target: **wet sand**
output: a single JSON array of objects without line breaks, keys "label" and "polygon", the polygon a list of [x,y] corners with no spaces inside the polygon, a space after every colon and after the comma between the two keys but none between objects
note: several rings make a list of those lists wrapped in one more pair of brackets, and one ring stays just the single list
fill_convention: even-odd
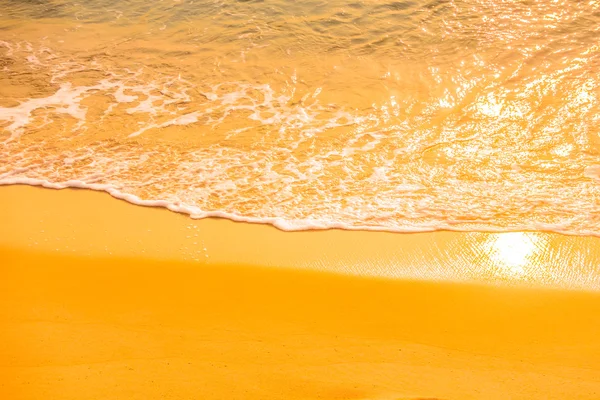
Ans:
[{"label": "wet sand", "polygon": [[414,235],[333,231],[285,233],[268,226],[247,225],[220,220],[195,221],[165,210],[133,206],[102,193],[77,190],[55,191],[29,187],[0,187],[0,259],[0,397],[10,399],[167,399],[403,399],[426,398],[453,399],[594,399],[600,395],[600,295],[593,290],[597,281],[598,239],[538,234],[545,248],[517,269],[509,257],[502,267],[497,255],[483,253],[492,234],[442,232]]}]

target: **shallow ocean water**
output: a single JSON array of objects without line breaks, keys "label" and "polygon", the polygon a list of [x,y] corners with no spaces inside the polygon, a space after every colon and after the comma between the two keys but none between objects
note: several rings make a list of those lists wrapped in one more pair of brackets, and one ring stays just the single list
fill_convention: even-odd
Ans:
[{"label": "shallow ocean water", "polygon": [[162,206],[197,217],[220,216],[237,220],[271,223],[282,229],[339,228],[399,231],[460,230],[548,230],[572,234],[600,234],[600,1],[503,1],[481,0],[449,1],[313,1],[294,3],[277,0],[253,1],[32,1],[0,0],[0,184],[23,183],[104,190],[135,203]]}]

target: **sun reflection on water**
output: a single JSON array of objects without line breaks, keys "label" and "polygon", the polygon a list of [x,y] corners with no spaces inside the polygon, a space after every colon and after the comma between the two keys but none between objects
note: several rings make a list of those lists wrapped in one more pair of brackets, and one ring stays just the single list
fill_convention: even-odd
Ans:
[{"label": "sun reflection on water", "polygon": [[543,247],[542,239],[537,235],[533,233],[519,232],[508,232],[489,236],[490,238],[487,244],[488,256],[502,271],[511,275],[524,275],[526,272],[525,268],[529,262],[530,264],[533,258]]}]

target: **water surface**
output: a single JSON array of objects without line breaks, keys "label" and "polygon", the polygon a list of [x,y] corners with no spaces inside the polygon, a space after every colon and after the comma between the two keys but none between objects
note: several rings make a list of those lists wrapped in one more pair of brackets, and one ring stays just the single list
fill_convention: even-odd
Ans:
[{"label": "water surface", "polygon": [[271,223],[283,229],[332,228],[422,231],[441,229],[497,231],[535,229],[600,236],[600,1],[537,0],[527,1],[466,0],[462,1],[310,1],[295,3],[278,0],[250,1],[44,0],[0,0],[0,184],[25,183],[57,187],[86,187],[109,192],[134,203],[163,206],[198,217],[219,216],[240,220]]}]

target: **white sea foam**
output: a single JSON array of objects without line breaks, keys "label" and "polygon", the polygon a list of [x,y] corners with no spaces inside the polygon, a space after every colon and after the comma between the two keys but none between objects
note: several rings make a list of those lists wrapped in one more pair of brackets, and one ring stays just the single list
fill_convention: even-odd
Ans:
[{"label": "white sea foam", "polygon": [[133,133],[128,136],[130,137],[134,137],[139,135],[150,129],[161,128],[177,125],[187,125],[192,124],[198,122],[198,116],[201,115],[197,112],[195,112],[179,116],[168,121],[160,124],[152,124],[148,125]]},{"label": "white sea foam", "polygon": [[35,110],[52,108],[53,112],[67,114],[80,121],[85,121],[86,111],[84,108],[80,107],[79,102],[84,94],[90,90],[97,89],[105,89],[106,87],[102,84],[91,87],[74,87],[69,83],[63,83],[56,93],[50,96],[43,98],[30,99],[21,103],[15,107],[0,107],[0,120],[11,122],[6,128],[11,134],[10,139],[15,139],[23,133],[25,127],[31,123],[33,118],[32,114]]},{"label": "white sea foam", "polygon": [[[21,184],[55,189],[78,188],[105,192],[118,199],[124,200],[135,205],[165,208],[178,213],[186,214],[195,219],[214,218],[223,218],[238,222],[268,224],[284,231],[320,230],[329,229],[355,230],[366,231],[381,231],[401,233],[431,232],[440,230],[457,231],[480,231],[480,227],[467,228],[440,221],[433,224],[417,224],[393,227],[387,226],[357,225],[349,224],[333,220],[303,219],[288,219],[281,217],[250,217],[234,213],[218,211],[203,211],[197,207],[191,205],[183,204],[179,201],[155,200],[144,200],[133,194],[124,193],[110,185],[98,184],[90,184],[76,180],[67,181],[58,183],[49,181],[29,178],[0,178],[0,185],[10,185]],[[500,227],[486,226],[485,230],[489,232],[526,231],[542,231],[555,232],[570,235],[600,236],[596,230],[581,230],[575,232],[571,229],[562,225],[542,223],[530,223],[522,225],[516,225],[508,229]]]},{"label": "white sea foam", "polygon": [[[523,103],[508,99],[512,92],[490,84],[458,113],[444,118],[444,110],[467,95],[444,91],[448,104],[440,104],[439,99],[425,99],[422,113],[410,114],[415,101],[394,95],[359,110],[344,103],[327,103],[328,87],[305,88],[299,76],[288,77],[283,84],[237,81],[214,84],[187,81],[178,75],[106,66],[95,60],[88,63],[72,60],[54,65],[55,55],[48,49],[41,51],[26,44],[2,43],[10,57],[21,57],[33,68],[47,70],[52,93],[43,97],[23,99],[14,107],[0,107],[0,121],[9,138],[0,148],[0,184],[35,184],[56,189],[75,187],[102,191],[135,204],[168,208],[195,218],[218,217],[240,221],[271,224],[283,230],[328,229],[332,228],[408,232],[443,230],[547,230],[571,234],[600,235],[598,208],[600,168],[588,155],[595,139],[593,118],[562,127],[577,110],[595,111],[594,82],[571,94],[550,113],[525,119],[524,115],[536,113],[535,94],[545,88],[543,79],[526,84]],[[186,140],[170,142],[164,138],[173,130],[185,135]],[[69,146],[72,131],[78,132],[77,145]],[[553,85],[569,85],[567,78]],[[93,71],[95,80],[84,74]],[[76,80],[81,73],[86,80]]]}]

